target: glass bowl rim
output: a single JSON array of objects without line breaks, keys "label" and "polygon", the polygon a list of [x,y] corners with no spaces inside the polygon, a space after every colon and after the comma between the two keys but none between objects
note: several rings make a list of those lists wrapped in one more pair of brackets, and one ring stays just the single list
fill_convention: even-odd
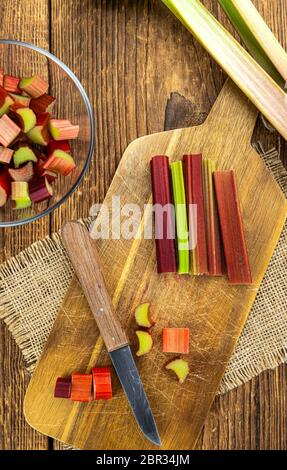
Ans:
[{"label": "glass bowl rim", "polygon": [[21,220],[2,222],[0,220],[0,228],[20,226],[36,221],[53,212],[63,204],[72,194],[77,189],[88,169],[91,159],[94,147],[94,139],[95,135],[94,124],[94,119],[92,107],[86,92],[83,86],[79,80],[66,64],[50,52],[31,43],[16,40],[4,39],[0,39],[0,44],[14,45],[35,51],[45,56],[54,62],[63,70],[64,70],[77,87],[85,104],[88,114],[91,133],[89,149],[87,155],[84,166],[77,180],[65,195],[57,202],[53,206],[49,207],[40,213],[28,218]]}]

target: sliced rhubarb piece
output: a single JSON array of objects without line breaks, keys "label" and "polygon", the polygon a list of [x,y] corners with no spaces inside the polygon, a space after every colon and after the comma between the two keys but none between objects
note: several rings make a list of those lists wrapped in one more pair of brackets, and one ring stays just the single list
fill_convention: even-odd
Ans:
[{"label": "sliced rhubarb piece", "polygon": [[36,116],[34,112],[29,108],[23,106],[19,104],[13,104],[10,109],[10,113],[15,120],[17,124],[21,129],[24,133],[28,133],[31,129],[35,127],[36,123]]},{"label": "sliced rhubarb piece", "polygon": [[178,262],[178,274],[188,274],[190,265],[189,260],[189,239],[187,215],[185,191],[184,182],[182,161],[179,161],[171,164],[171,172],[173,193],[175,209],[176,221],[176,227]]},{"label": "sliced rhubarb piece", "polygon": [[68,140],[56,141],[52,139],[51,139],[48,145],[48,155],[50,155],[55,150],[61,150],[67,153],[69,153],[71,152],[71,148]]},{"label": "sliced rhubarb piece", "polygon": [[79,131],[79,126],[77,125],[72,125],[70,121],[69,120],[51,119],[49,124],[49,128],[51,135],[55,141],[64,140],[68,140],[75,139],[78,137]]},{"label": "sliced rhubarb piece", "polygon": [[19,85],[20,79],[16,77],[9,75],[5,75],[4,78],[3,82],[3,86],[7,92],[11,93],[20,94],[21,92],[18,85]]},{"label": "sliced rhubarb piece", "polygon": [[32,180],[29,185],[29,187],[30,197],[33,203],[38,203],[48,199],[52,197],[53,195],[53,190],[47,178],[45,177],[40,177],[42,178],[38,178],[32,179]]},{"label": "sliced rhubarb piece", "polygon": [[16,209],[23,209],[27,208],[31,206],[31,200],[29,196],[28,182],[19,182],[13,181],[11,184],[11,198],[13,202],[13,208]]},{"label": "sliced rhubarb piece", "polygon": [[33,98],[37,98],[47,93],[49,87],[48,83],[39,76],[37,75],[28,78],[24,78],[20,81],[19,86],[20,89],[25,91],[30,96]]},{"label": "sliced rhubarb piece", "polygon": [[203,159],[203,177],[204,197],[207,243],[208,267],[209,275],[215,276],[219,276],[223,275],[223,254],[219,224],[218,211],[214,187],[213,174],[216,169],[216,165],[214,161],[210,159]]},{"label": "sliced rhubarb piece", "polygon": [[162,332],[162,351],[165,353],[171,353],[188,354],[189,350],[189,328],[164,328]]},{"label": "sliced rhubarb piece", "polygon": [[28,161],[25,165],[20,168],[16,169],[11,167],[8,171],[10,176],[14,181],[18,181],[29,182],[32,178],[34,174],[33,165],[32,161]]},{"label": "sliced rhubarb piece", "polygon": [[190,241],[191,249],[190,253],[191,269],[191,273],[195,275],[208,274],[207,246],[206,241],[205,223],[204,204],[202,166],[202,154],[195,154],[193,155],[183,155],[183,162],[184,175],[185,183],[186,197],[188,208],[188,217]]},{"label": "sliced rhubarb piece", "polygon": [[154,321],[150,319],[149,311],[150,307],[150,303],[143,303],[136,308],[135,313],[135,319],[138,326],[145,328],[150,328],[154,325]]},{"label": "sliced rhubarb piece", "polygon": [[178,379],[181,384],[185,381],[189,373],[189,367],[188,363],[185,360],[178,358],[171,361],[167,364],[166,364],[165,368],[174,372],[176,375]]},{"label": "sliced rhubarb piece", "polygon": [[10,93],[10,97],[13,99],[14,103],[14,104],[18,104],[25,107],[29,107],[31,99],[31,98],[26,96],[14,94],[15,93]]},{"label": "sliced rhubarb piece", "polygon": [[0,143],[5,147],[7,147],[11,144],[21,131],[21,130],[5,113],[0,119]]},{"label": "sliced rhubarb piece", "polygon": [[155,238],[156,247],[157,267],[158,273],[173,273],[177,271],[175,245],[175,225],[174,208],[172,203],[172,199],[170,183],[169,164],[169,160],[167,156],[154,156],[150,162],[151,170],[151,176],[154,212]]},{"label": "sliced rhubarb piece", "polygon": [[8,173],[5,171],[3,171],[0,175],[0,207],[3,207],[6,203],[10,195],[11,191],[11,180]]},{"label": "sliced rhubarb piece", "polygon": [[92,397],[92,374],[85,374],[73,373],[72,376],[71,399],[72,401],[89,402],[91,401]]},{"label": "sliced rhubarb piece", "polygon": [[29,161],[36,162],[37,162],[37,158],[34,152],[29,145],[22,145],[15,151],[13,157],[15,168],[19,168],[19,166]]},{"label": "sliced rhubarb piece", "polygon": [[147,332],[145,331],[139,330],[135,332],[138,338],[139,346],[138,352],[137,350],[136,355],[139,356],[137,357],[142,356],[150,352],[152,348],[153,344],[153,340],[151,335]]},{"label": "sliced rhubarb piece", "polygon": [[48,145],[50,139],[49,134],[48,126],[50,118],[50,114],[48,113],[42,113],[37,116],[37,119],[36,126],[27,133],[28,138],[35,144],[46,146]]},{"label": "sliced rhubarb piece", "polygon": [[10,107],[14,102],[13,100],[7,91],[1,86],[0,87],[0,117],[7,113],[8,112]]},{"label": "sliced rhubarb piece", "polygon": [[69,399],[71,395],[71,379],[69,378],[57,378],[57,379],[54,391],[54,397],[57,398],[64,398]]},{"label": "sliced rhubarb piece", "polygon": [[50,170],[65,176],[69,174],[76,166],[75,162],[72,156],[69,154],[60,150],[55,150],[44,164],[42,169],[49,170]]},{"label": "sliced rhubarb piece", "polygon": [[101,400],[99,399],[107,400],[112,398],[112,391],[111,372],[109,367],[96,367],[92,369],[93,383],[94,400]]},{"label": "sliced rhubarb piece", "polygon": [[45,93],[46,94],[44,94],[38,98],[32,98],[30,103],[30,107],[36,114],[40,114],[46,112],[49,107],[55,100],[55,98]]},{"label": "sliced rhubarb piece", "polygon": [[244,234],[243,226],[238,193],[234,171],[215,171],[214,178],[221,230],[228,277],[230,284],[237,284],[252,285],[252,279],[250,267]]},{"label": "sliced rhubarb piece", "polygon": [[2,147],[0,145],[0,163],[7,164],[9,164],[12,158],[14,151],[14,150],[8,148]]}]

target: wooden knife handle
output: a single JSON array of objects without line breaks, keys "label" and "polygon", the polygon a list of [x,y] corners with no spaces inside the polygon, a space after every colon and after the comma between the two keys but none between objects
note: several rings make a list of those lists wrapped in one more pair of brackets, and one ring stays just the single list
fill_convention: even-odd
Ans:
[{"label": "wooden knife handle", "polygon": [[109,295],[106,286],[99,257],[95,243],[91,238],[89,232],[81,223],[75,222],[67,222],[62,229],[62,236],[64,244],[75,270],[84,293],[87,299],[98,326],[103,339],[109,352],[129,344],[125,333],[116,317],[114,309]]}]

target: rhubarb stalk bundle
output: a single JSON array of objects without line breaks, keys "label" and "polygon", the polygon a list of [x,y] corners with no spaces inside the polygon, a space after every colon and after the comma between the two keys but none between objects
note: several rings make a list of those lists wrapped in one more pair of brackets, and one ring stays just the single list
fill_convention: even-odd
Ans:
[{"label": "rhubarb stalk bundle", "polygon": [[286,140],[287,138],[287,97],[284,91],[280,87],[219,22],[213,16],[202,4],[199,0],[161,0],[199,41],[239,87]]}]

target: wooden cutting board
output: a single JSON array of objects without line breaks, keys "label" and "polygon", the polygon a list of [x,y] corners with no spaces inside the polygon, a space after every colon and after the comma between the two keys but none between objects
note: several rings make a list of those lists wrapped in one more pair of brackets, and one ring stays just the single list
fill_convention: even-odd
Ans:
[{"label": "wooden cutting board", "polygon": [[[154,154],[167,154],[174,160],[180,159],[184,153],[200,153],[216,160],[219,169],[234,169],[237,176],[245,230],[254,283],[252,287],[228,285],[226,279],[157,274],[154,241],[141,239],[96,241],[104,268],[108,289],[121,321],[126,328],[133,348],[136,349],[134,314],[135,307],[142,302],[151,301],[153,318],[157,321],[153,330],[154,348],[150,354],[137,360],[138,367],[157,422],[164,449],[193,449],[205,419],[249,312],[281,232],[287,213],[287,203],[280,189],[263,162],[250,143],[258,112],[240,91],[228,80],[205,123],[198,127],[168,131],[140,138],[130,144],[124,154],[104,202],[111,212],[113,196],[121,196],[121,204],[136,203],[143,209],[143,205],[151,201],[149,161]],[[85,404],[52,398],[56,377],[70,375],[74,371],[90,371],[91,366],[109,364],[109,359],[90,310],[75,278],[70,287],[27,391],[24,407],[26,419],[32,427],[43,433],[81,449],[153,449],[152,445],[143,437],[136,424],[117,378],[113,375],[114,398],[110,401]],[[161,329],[170,326],[190,327],[191,337],[189,359],[191,374],[182,386],[164,370],[164,365],[171,356],[161,353]],[[137,233],[143,233],[143,218]]]}]

